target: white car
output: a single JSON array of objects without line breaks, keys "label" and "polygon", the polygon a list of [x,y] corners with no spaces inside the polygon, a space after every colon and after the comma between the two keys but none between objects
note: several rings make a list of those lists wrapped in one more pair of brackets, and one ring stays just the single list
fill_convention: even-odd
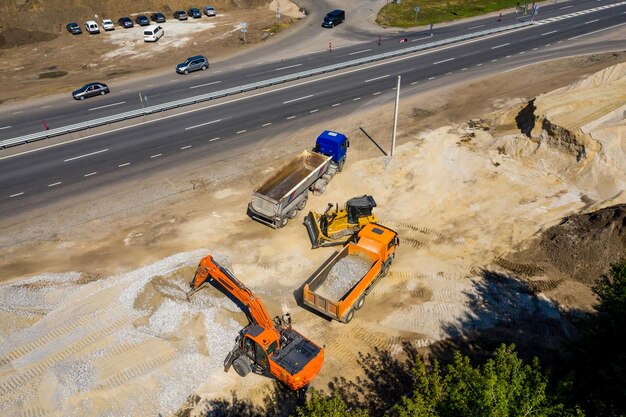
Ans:
[{"label": "white car", "polygon": [[96,34],[100,33],[99,27],[95,21],[87,21],[85,24],[85,28],[88,33],[91,34]]},{"label": "white car", "polygon": [[108,19],[104,19],[102,22],[102,27],[105,31],[114,30],[115,30],[114,24],[112,20]]},{"label": "white car", "polygon": [[164,31],[161,26],[157,25],[152,25],[145,28],[143,33],[145,42],[156,42],[164,35]]},{"label": "white car", "polygon": [[210,6],[205,6],[204,8],[204,12],[206,15],[207,16],[216,16],[216,11],[214,7]]}]

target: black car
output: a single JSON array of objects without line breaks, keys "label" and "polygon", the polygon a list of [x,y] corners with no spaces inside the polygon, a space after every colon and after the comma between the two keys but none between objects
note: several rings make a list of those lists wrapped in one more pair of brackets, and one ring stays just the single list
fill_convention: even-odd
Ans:
[{"label": "black car", "polygon": [[98,82],[94,82],[85,85],[72,93],[73,98],[77,100],[83,100],[86,98],[98,95],[103,95],[110,92],[109,88],[106,84]]},{"label": "black car", "polygon": [[202,16],[201,11],[197,8],[190,8],[188,11],[188,15],[194,18],[201,18]]},{"label": "black car", "polygon": [[187,20],[188,18],[187,14],[186,12],[182,10],[179,10],[174,12],[174,18],[178,19],[179,20]]},{"label": "black car", "polygon": [[166,22],[166,18],[165,17],[162,13],[158,12],[155,13],[151,15],[151,17],[152,20],[157,23],[162,23]]},{"label": "black car", "polygon": [[81,34],[82,32],[80,25],[74,22],[71,22],[66,25],[67,30],[72,34]]},{"label": "black car", "polygon": [[135,25],[130,17],[121,17],[118,21],[119,26],[120,26],[124,28],[131,28]]},{"label": "black car", "polygon": [[150,22],[147,16],[143,15],[139,15],[135,18],[135,22],[141,26],[147,26],[151,23]]}]

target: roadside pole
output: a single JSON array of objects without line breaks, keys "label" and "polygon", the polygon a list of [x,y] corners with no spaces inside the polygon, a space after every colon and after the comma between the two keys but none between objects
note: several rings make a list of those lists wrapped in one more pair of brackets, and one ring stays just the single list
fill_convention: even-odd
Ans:
[{"label": "roadside pole", "polygon": [[394,114],[393,128],[392,141],[390,156],[394,155],[396,139],[397,125],[398,114],[399,106],[400,86],[401,80],[401,76],[398,76],[398,79],[396,91],[396,96]]},{"label": "roadside pole", "polygon": [[144,105],[143,100],[141,93],[142,92],[137,93],[139,94],[140,104],[141,102],[142,109],[144,109]]}]

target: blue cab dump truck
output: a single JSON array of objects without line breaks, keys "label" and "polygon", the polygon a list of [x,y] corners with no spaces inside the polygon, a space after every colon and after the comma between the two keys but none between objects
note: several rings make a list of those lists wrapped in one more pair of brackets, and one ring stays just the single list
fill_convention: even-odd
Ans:
[{"label": "blue cab dump truck", "polygon": [[349,143],[348,139],[344,134],[326,130],[318,136],[315,147],[311,151],[305,150],[293,158],[266,180],[252,193],[252,197],[248,207],[248,214],[251,218],[274,228],[280,228],[286,226],[289,219],[295,218],[298,212],[306,206],[309,190],[316,195],[321,195],[325,190],[327,185],[335,174],[342,171],[346,158]]}]

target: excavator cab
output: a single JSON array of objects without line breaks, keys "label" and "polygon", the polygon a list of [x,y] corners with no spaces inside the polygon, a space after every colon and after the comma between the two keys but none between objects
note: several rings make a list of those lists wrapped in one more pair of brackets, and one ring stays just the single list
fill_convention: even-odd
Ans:
[{"label": "excavator cab", "polygon": [[335,205],[333,211],[333,204],[329,204],[325,212],[322,214],[311,212],[305,217],[304,224],[307,230],[313,248],[341,245],[345,244],[351,237],[367,224],[376,222],[377,218],[372,212],[373,208],[377,206],[373,197],[368,195],[364,195],[359,197],[354,197],[347,201],[343,209],[339,209],[338,204]]}]

